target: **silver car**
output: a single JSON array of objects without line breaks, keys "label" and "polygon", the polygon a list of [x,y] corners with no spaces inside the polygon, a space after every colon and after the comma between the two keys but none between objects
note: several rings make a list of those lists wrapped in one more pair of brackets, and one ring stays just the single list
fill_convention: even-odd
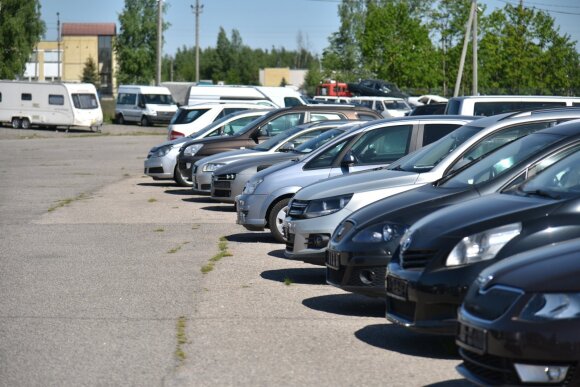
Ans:
[{"label": "silver car", "polygon": [[329,120],[303,124],[284,131],[253,147],[248,149],[240,149],[217,153],[199,160],[195,163],[192,169],[192,180],[193,184],[192,189],[197,193],[211,193],[211,189],[212,177],[215,170],[228,164],[239,160],[260,155],[268,155],[277,153],[290,151],[302,143],[319,135],[328,130],[353,121],[339,120],[341,121]]},{"label": "silver car", "polygon": [[447,116],[416,116],[379,120],[368,123],[360,124],[321,148],[298,160],[275,165],[256,174],[247,182],[242,195],[236,198],[237,222],[249,230],[258,231],[268,228],[277,241],[285,242],[282,226],[289,200],[298,190],[305,186],[326,178],[388,165],[409,153],[439,139],[459,127],[473,120],[475,117]]},{"label": "silver car", "polygon": [[228,135],[242,129],[245,125],[269,112],[269,110],[245,110],[230,114],[212,123],[203,129],[188,136],[179,138],[165,142],[151,149],[148,154],[147,158],[144,162],[144,173],[156,180],[169,179],[173,179],[180,185],[188,185],[183,174],[179,169],[176,162],[177,155],[182,144],[193,139],[217,136]]},{"label": "silver car", "polygon": [[296,193],[290,203],[287,217],[284,226],[288,240],[285,253],[287,257],[311,263],[323,265],[327,247],[331,234],[342,220],[356,210],[381,199],[433,182],[474,161],[482,158],[497,148],[520,137],[565,121],[580,118],[580,110],[567,110],[518,113],[509,113],[480,119],[462,127],[431,145],[402,160],[398,161],[385,169],[324,180],[307,186]]}]

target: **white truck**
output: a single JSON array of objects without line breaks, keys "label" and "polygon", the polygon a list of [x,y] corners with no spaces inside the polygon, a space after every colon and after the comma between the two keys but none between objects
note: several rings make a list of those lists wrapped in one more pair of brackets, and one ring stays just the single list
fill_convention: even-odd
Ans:
[{"label": "white truck", "polygon": [[305,105],[306,101],[302,97],[300,93],[291,87],[274,87],[254,86],[232,85],[194,85],[189,88],[187,99],[189,105],[194,105],[199,103],[216,102],[235,102],[256,103],[278,108],[295,106],[300,105]]},{"label": "white truck", "polygon": [[95,85],[83,83],[59,83],[0,80],[0,123],[9,123],[14,128],[28,129],[32,126],[61,127],[83,127],[98,131],[103,122],[103,115]]}]

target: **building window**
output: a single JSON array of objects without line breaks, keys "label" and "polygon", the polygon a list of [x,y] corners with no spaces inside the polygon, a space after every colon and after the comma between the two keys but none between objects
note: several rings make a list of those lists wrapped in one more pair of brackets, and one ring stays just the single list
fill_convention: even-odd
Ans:
[{"label": "building window", "polygon": [[49,95],[48,100],[49,105],[64,105],[64,96],[62,95]]},{"label": "building window", "polygon": [[98,64],[100,79],[100,85],[99,90],[101,95],[113,95],[112,74],[112,52],[113,54],[112,40],[112,36],[98,36]]},{"label": "building window", "polygon": [[29,93],[22,93],[21,96],[21,100],[24,101],[31,101],[32,99],[32,95]]}]

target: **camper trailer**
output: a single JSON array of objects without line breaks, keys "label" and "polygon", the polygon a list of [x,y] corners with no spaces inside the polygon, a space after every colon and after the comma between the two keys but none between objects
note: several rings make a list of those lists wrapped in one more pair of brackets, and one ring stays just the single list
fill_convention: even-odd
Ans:
[{"label": "camper trailer", "polygon": [[98,131],[103,122],[103,115],[95,87],[91,84],[77,83],[53,83],[43,82],[9,81],[0,81],[0,123],[9,123],[14,128],[28,129],[32,126],[65,127],[83,127]]}]

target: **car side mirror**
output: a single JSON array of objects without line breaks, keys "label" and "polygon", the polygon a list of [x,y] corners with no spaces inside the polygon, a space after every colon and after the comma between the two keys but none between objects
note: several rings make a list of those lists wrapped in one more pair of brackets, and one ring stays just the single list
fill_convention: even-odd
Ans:
[{"label": "car side mirror", "polygon": [[355,164],[356,160],[354,156],[351,152],[347,152],[349,153],[345,154],[341,162],[341,166],[343,167],[347,167],[347,168],[352,166]]},{"label": "car side mirror", "polygon": [[279,148],[279,151],[284,152],[289,152],[295,149],[294,143],[288,142]]}]

